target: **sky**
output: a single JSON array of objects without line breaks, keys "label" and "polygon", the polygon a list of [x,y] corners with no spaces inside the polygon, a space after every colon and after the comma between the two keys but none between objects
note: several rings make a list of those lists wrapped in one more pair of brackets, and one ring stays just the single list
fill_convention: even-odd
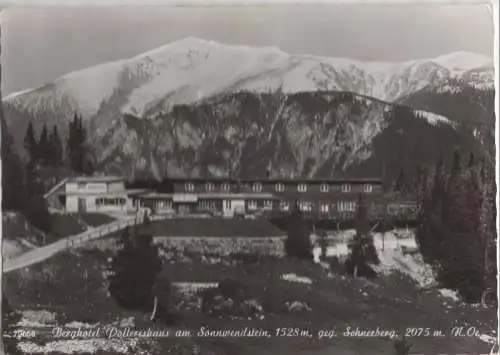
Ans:
[{"label": "sky", "polygon": [[182,7],[132,6],[116,8],[77,7],[69,8],[10,8],[1,12],[0,19],[2,30],[2,92],[6,94],[46,84],[67,73],[104,62],[128,58],[185,37],[195,37],[214,40],[227,44],[241,44],[255,46],[276,46],[289,53],[349,58],[368,61],[402,61],[423,58],[430,58],[460,50],[493,56],[494,21],[486,5],[352,5],[310,5],[294,6],[288,5],[233,7]]}]

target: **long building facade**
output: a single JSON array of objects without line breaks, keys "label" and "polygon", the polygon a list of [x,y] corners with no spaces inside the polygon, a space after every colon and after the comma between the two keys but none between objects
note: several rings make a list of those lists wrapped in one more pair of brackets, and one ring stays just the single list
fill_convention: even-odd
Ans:
[{"label": "long building facade", "polygon": [[146,209],[155,214],[185,215],[200,214],[216,217],[234,218],[240,216],[277,216],[288,213],[292,208],[297,208],[306,215],[320,219],[338,219],[351,218],[355,212],[358,199],[361,193],[371,215],[382,216],[389,214],[411,214],[416,212],[416,203],[410,199],[384,192],[382,180],[375,178],[353,179],[248,179],[210,178],[172,178],[160,183],[132,183],[126,184],[123,178],[105,176],[76,178],[66,181],[63,187],[52,193],[58,196],[54,199],[68,212],[112,212],[133,213]]}]

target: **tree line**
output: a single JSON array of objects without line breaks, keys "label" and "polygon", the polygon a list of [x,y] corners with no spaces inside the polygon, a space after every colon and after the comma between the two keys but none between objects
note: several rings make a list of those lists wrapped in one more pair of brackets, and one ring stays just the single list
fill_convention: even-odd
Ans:
[{"label": "tree line", "polygon": [[487,158],[479,162],[471,155],[466,163],[462,159],[459,152],[455,150],[452,168],[446,171],[442,158],[438,161],[433,174],[423,181],[420,188],[423,192],[420,202],[419,222],[416,237],[421,253],[425,261],[432,265],[439,281],[444,287],[456,290],[468,302],[480,302],[484,305],[496,299],[496,209],[495,205],[496,191],[494,167],[494,161]]},{"label": "tree line", "polygon": [[69,122],[68,134],[65,147],[59,134],[57,125],[54,125],[50,131],[44,122],[39,138],[37,139],[32,123],[30,120],[24,139],[24,146],[27,156],[27,163],[29,167],[42,166],[57,168],[65,166],[75,173],[82,174],[91,174],[93,171],[93,165],[90,156],[90,151],[86,143],[87,137],[87,132],[83,125],[81,116],[75,114],[73,120]]},{"label": "tree line", "polygon": [[22,159],[16,151],[13,139],[8,132],[6,123],[2,115],[2,187],[3,191],[2,206],[3,210],[20,211],[33,226],[46,232],[50,230],[50,217],[47,204],[44,197],[47,186],[46,182],[47,176],[52,174],[59,169],[66,169],[78,174],[90,174],[93,170],[90,157],[90,151],[86,144],[86,132],[83,126],[81,117],[76,114],[69,124],[69,131],[65,147],[56,125],[49,130],[46,124],[43,125],[39,136],[37,138],[32,122],[29,123],[24,140],[23,145],[26,152],[26,158]]}]

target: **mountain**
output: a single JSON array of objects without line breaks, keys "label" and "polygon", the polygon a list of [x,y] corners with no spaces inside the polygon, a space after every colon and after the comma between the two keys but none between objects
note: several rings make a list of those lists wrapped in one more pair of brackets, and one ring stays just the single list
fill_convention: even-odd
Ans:
[{"label": "mountain", "polygon": [[[60,131],[65,132],[67,123],[77,111],[85,119],[94,148],[96,163],[108,170],[114,166],[129,176],[144,172],[156,176],[171,174],[193,174],[201,162],[197,150],[207,146],[230,150],[231,154],[213,153],[217,172],[221,174],[236,169],[250,175],[258,173],[266,162],[249,161],[275,146],[273,165],[285,173],[313,176],[353,171],[354,166],[370,164],[368,156],[378,156],[374,145],[379,137],[405,131],[407,135],[418,135],[407,128],[416,124],[430,135],[444,130],[452,136],[455,123],[437,110],[415,105],[415,112],[406,112],[405,116],[414,115],[415,123],[402,118],[394,119],[394,112],[403,112],[392,103],[407,105],[423,92],[437,92],[452,82],[476,92],[491,91],[493,84],[492,62],[489,58],[467,52],[456,52],[442,57],[397,63],[366,63],[344,58],[330,58],[288,54],[275,47],[256,48],[241,46],[229,46],[211,41],[188,38],[129,59],[103,64],[68,74],[42,87],[10,95],[3,100],[5,112],[17,144],[21,144],[28,122],[32,120],[36,128],[45,123],[63,125]],[[287,113],[281,118],[271,112],[266,97],[274,97],[277,92],[281,93]],[[350,104],[338,102],[345,91],[352,100]],[[296,102],[298,97],[312,104],[304,106]],[[403,122],[407,125],[394,132],[390,130]],[[224,167],[229,156],[234,168]],[[164,161],[173,151],[183,152]],[[449,138],[458,145],[459,137]],[[225,128],[234,133],[221,133]]]},{"label": "mountain", "polygon": [[79,112],[86,118],[110,113],[110,106],[118,107],[119,111],[141,117],[148,117],[170,109],[174,104],[191,103],[220,94],[247,91],[265,92],[281,86],[285,92],[321,91],[349,91],[391,102],[429,86],[437,86],[449,78],[480,85],[493,88],[493,64],[490,58],[466,52],[455,52],[438,58],[409,61],[402,63],[368,63],[342,58],[331,58],[288,54],[275,47],[256,48],[241,46],[230,46],[211,41],[189,38],[178,41],[126,60],[102,64],[66,75],[42,87],[10,95],[4,101],[20,110],[35,112]]},{"label": "mountain", "polygon": [[324,178],[335,176],[380,176],[385,165],[389,182],[394,179],[402,167],[409,172],[414,172],[418,164],[433,165],[437,160],[437,155],[441,150],[446,158],[451,158],[454,146],[469,150],[473,145],[471,136],[460,134],[451,123],[444,120],[433,120],[404,106],[397,106],[349,93],[315,92],[288,94],[278,92],[261,94],[244,92],[216,98],[198,105],[177,105],[172,111],[148,120],[128,115],[116,121],[106,134],[95,141],[101,143],[95,147],[100,157],[99,169],[133,178],[176,176],[202,176],[206,174],[217,176],[264,177],[268,166],[274,176],[289,177],[294,176]]}]

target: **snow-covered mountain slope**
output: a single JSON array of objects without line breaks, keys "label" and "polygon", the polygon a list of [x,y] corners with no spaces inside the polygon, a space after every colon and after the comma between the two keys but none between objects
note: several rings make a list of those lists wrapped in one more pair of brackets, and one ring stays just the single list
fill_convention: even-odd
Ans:
[{"label": "snow-covered mountain slope", "polygon": [[344,58],[331,58],[288,54],[275,47],[254,48],[243,46],[229,46],[217,42],[188,38],[164,46],[129,59],[99,65],[66,75],[45,86],[8,96],[3,100],[19,109],[33,113],[45,111],[70,114],[77,111],[87,118],[103,112],[128,113],[138,117],[153,116],[169,110],[174,104],[191,103],[220,94],[227,94],[239,91],[269,91],[279,86],[288,93],[322,90],[348,91],[388,101],[394,101],[429,86],[440,87],[450,78],[481,88],[493,86],[492,59],[468,52],[457,52],[437,58],[417,60],[401,63],[367,63]]}]

